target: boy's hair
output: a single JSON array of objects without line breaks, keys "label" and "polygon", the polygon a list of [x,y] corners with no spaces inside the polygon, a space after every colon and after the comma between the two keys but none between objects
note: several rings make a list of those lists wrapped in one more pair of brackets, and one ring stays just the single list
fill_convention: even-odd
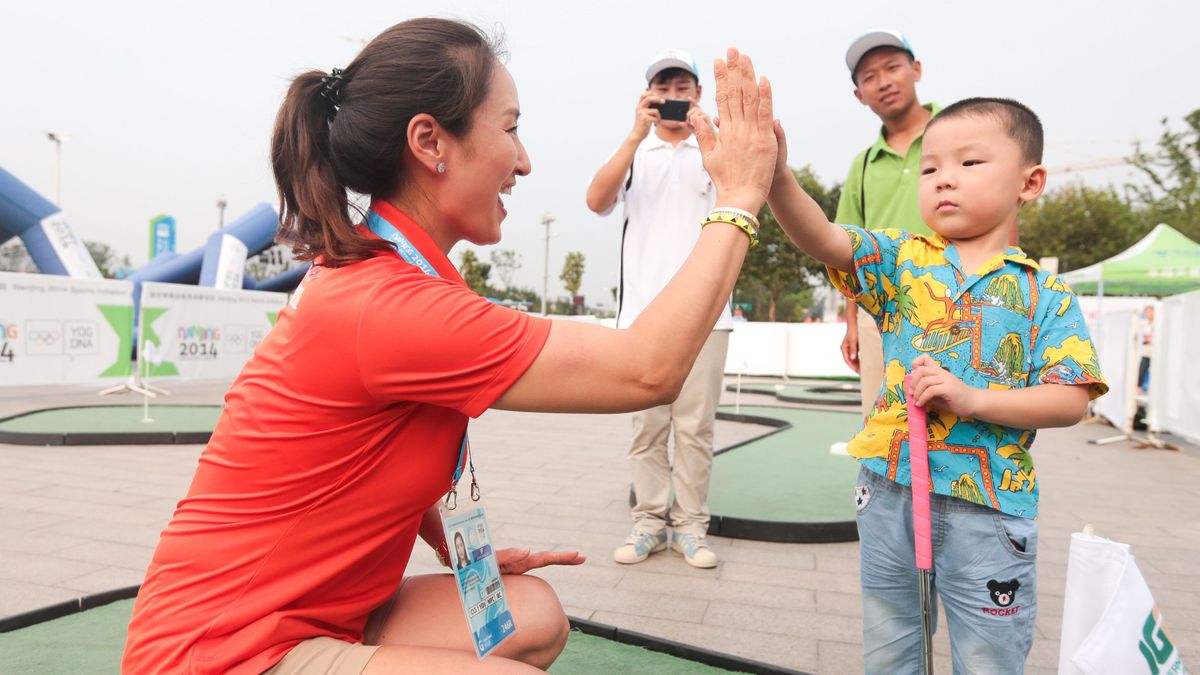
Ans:
[{"label": "boy's hair", "polygon": [[1028,107],[1012,99],[1002,98],[974,97],[959,101],[941,110],[939,114],[932,119],[926,129],[941,121],[958,117],[979,116],[991,116],[999,121],[1010,138],[1021,148],[1023,160],[1031,164],[1042,164],[1044,134],[1042,125],[1037,115]]},{"label": "boy's hair", "polygon": [[662,70],[653,77],[649,84],[654,85],[658,85],[670,83],[677,77],[681,75],[685,75],[690,78],[698,85],[699,81],[695,74],[684,68],[677,67],[673,67]]}]

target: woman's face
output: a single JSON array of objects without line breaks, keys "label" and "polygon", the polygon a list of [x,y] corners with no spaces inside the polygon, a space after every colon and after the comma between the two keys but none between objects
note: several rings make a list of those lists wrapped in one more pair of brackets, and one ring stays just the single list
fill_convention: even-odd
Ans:
[{"label": "woman's face", "polygon": [[500,240],[502,222],[507,214],[501,196],[510,194],[518,176],[528,175],[531,169],[530,160],[517,134],[517,123],[520,112],[515,82],[503,64],[495,63],[487,97],[474,113],[470,130],[463,138],[451,140],[446,162],[445,183],[446,191],[439,207],[455,241],[464,239],[478,245],[494,244]]},{"label": "woman's face", "polygon": [[460,560],[467,560],[468,556],[464,540],[461,534],[455,534],[455,544],[456,552]]}]

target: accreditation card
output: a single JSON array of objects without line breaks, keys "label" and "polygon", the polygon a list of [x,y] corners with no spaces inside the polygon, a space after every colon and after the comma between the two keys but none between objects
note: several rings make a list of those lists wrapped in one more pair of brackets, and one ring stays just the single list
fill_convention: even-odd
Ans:
[{"label": "accreditation card", "polygon": [[449,510],[443,505],[441,509],[444,529],[457,590],[463,606],[477,655],[482,659],[516,630],[505,592],[483,507]]}]

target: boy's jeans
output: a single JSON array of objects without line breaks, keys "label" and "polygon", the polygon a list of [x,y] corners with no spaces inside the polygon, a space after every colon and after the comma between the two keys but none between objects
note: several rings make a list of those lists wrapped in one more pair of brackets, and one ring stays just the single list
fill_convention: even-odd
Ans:
[{"label": "boy's jeans", "polygon": [[[1037,522],[1012,516],[961,499],[930,494],[934,565],[930,578],[948,618],[954,673],[1021,673],[1032,643],[1036,614],[1036,582]],[[861,544],[865,670],[868,675],[921,673],[921,617],[913,537],[911,491],[863,467],[860,471],[856,493],[857,522]]]}]

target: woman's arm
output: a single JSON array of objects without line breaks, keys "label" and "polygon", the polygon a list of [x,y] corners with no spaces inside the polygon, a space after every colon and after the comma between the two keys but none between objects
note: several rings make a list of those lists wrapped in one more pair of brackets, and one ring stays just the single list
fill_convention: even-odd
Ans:
[{"label": "woman's arm", "polygon": [[[492,406],[503,409],[552,412],[617,412],[638,410],[674,400],[731,293],[748,247],[748,237],[736,227],[718,223],[705,227],[691,255],[669,284],[628,329],[617,330],[568,322],[555,322],[540,354],[524,375]],[[701,111],[694,110],[689,121],[696,133],[706,168],[718,191],[717,207],[735,207],[755,214],[765,200],[772,175],[776,153],[770,85],[764,77],[757,85],[751,59],[731,49],[726,61],[714,65],[721,130],[719,136]]]}]

